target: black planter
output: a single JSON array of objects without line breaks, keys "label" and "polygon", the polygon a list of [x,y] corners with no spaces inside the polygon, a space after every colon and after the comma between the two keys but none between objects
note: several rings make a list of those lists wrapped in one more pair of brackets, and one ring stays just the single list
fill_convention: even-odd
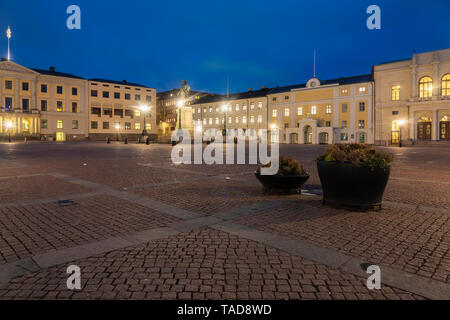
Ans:
[{"label": "black planter", "polygon": [[265,192],[273,193],[286,194],[301,193],[301,187],[309,178],[309,174],[301,175],[292,175],[288,176],[274,175],[262,175],[256,171],[255,174],[256,178],[260,181],[263,186]]},{"label": "black planter", "polygon": [[334,162],[318,161],[317,163],[318,171],[323,191],[323,203],[328,205],[364,211],[381,209],[383,194],[389,178],[390,171],[390,167],[385,168],[377,167],[371,168],[367,166],[358,166],[348,163],[338,163]]}]

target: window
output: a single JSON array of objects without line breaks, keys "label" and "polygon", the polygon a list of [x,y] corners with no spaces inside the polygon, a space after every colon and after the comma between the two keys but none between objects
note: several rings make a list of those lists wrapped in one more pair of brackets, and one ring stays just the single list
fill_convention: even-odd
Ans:
[{"label": "window", "polygon": [[359,110],[360,112],[364,112],[365,110],[365,102],[360,102],[359,105]]},{"label": "window", "polygon": [[219,124],[219,118],[215,118],[215,124]]},{"label": "window", "polygon": [[91,97],[97,97],[98,95],[98,91],[96,90],[91,90]]},{"label": "window", "polygon": [[245,124],[247,123],[247,118],[248,117],[244,116],[242,118],[242,123]]},{"label": "window", "polygon": [[366,91],[366,87],[359,87],[359,92],[361,93],[365,93]]},{"label": "window", "polygon": [[135,116],[138,117],[140,117],[141,116],[141,112],[137,110],[135,112]]},{"label": "window", "polygon": [[42,129],[47,129],[48,127],[48,121],[44,119],[41,119],[40,125]]},{"label": "window", "polygon": [[140,124],[141,123],[135,123],[135,130],[140,130],[141,129]]},{"label": "window", "polygon": [[254,116],[250,116],[250,123],[254,123]]},{"label": "window", "polygon": [[361,129],[365,128],[365,120],[359,120],[358,123],[358,128]]},{"label": "window", "polygon": [[114,99],[120,99],[120,93],[118,92],[114,92]]},{"label": "window", "polygon": [[317,112],[317,107],[315,106],[311,106],[311,114],[315,115]]},{"label": "window", "polygon": [[78,120],[72,120],[72,129],[78,129]]},{"label": "window", "polygon": [[341,141],[348,141],[348,134],[346,133],[341,133],[340,138]]},{"label": "window", "polygon": [[341,94],[345,94],[343,95],[348,94],[348,89],[342,89],[341,92]]},{"label": "window", "polygon": [[347,121],[345,120],[344,119],[341,123],[341,127],[343,128],[347,128]]},{"label": "window", "polygon": [[275,102],[277,101],[277,98],[276,97],[272,97],[272,101]]},{"label": "window", "polygon": [[443,76],[441,82],[441,95],[444,96],[450,96],[450,74],[447,74]]},{"label": "window", "polygon": [[203,124],[206,125],[207,123],[207,121],[205,117],[203,120]]},{"label": "window", "polygon": [[284,111],[284,115],[285,117],[289,117],[289,108],[285,108]]},{"label": "window", "polygon": [[392,115],[398,115],[399,113],[399,111],[392,111]]},{"label": "window", "polygon": [[12,98],[8,97],[5,97],[5,109],[7,110],[11,110],[12,108]]},{"label": "window", "polygon": [[10,80],[5,80],[5,89],[8,90],[12,90],[12,81]]},{"label": "window", "polygon": [[41,84],[41,93],[47,93],[47,91],[48,89],[46,84]]},{"label": "window", "polygon": [[24,91],[28,91],[29,89],[29,83],[27,82],[23,82],[22,85],[22,90]]},{"label": "window", "polygon": [[432,97],[432,78],[427,76],[423,77],[419,80],[419,97],[422,98],[427,98]]},{"label": "window", "polygon": [[113,112],[111,108],[103,108],[103,115],[107,115],[112,116]]},{"label": "window", "polygon": [[131,123],[127,122],[125,122],[125,130],[131,130]]},{"label": "window", "polygon": [[400,99],[400,85],[393,85],[391,89],[391,100],[394,101],[399,101]]},{"label": "window", "polygon": [[77,96],[78,94],[78,89],[76,87],[72,87],[72,94],[73,96]]},{"label": "window", "polygon": [[91,114],[95,114],[99,116],[101,115],[101,108],[92,107],[91,110]]},{"label": "window", "polygon": [[235,123],[238,124],[239,122],[239,117],[235,117]]},{"label": "window", "polygon": [[62,101],[57,101],[57,110],[55,111],[59,112],[63,112],[63,105]]},{"label": "window", "polygon": [[258,123],[262,123],[262,117],[260,114],[258,117]]},{"label": "window", "polygon": [[209,107],[209,112],[211,113],[213,109],[211,108],[213,107]]},{"label": "window", "polygon": [[91,121],[91,129],[97,129],[98,128],[98,124],[97,121]]},{"label": "window", "polygon": [[57,86],[56,88],[57,94],[63,94],[63,87],[61,86]]},{"label": "window", "polygon": [[365,143],[365,133],[360,133],[359,136],[359,142],[361,143]]},{"label": "window", "polygon": [[399,131],[399,125],[397,120],[393,120],[392,123],[392,131]]},{"label": "window", "polygon": [[103,91],[102,95],[104,99],[105,98],[109,98],[109,92],[107,91]]},{"label": "window", "polygon": [[297,115],[301,116],[303,114],[302,109],[302,107],[298,107],[297,110]]},{"label": "window", "polygon": [[326,121],[326,122],[325,126],[328,127],[332,126],[331,125],[331,122],[330,121]]},{"label": "window", "polygon": [[201,108],[197,108],[197,113],[201,113]]},{"label": "window", "polygon": [[140,101],[141,100],[141,96],[137,94],[135,96],[135,100],[138,101]]},{"label": "window", "polygon": [[77,113],[78,109],[77,111],[78,107],[77,102],[72,102],[72,113]]},{"label": "window", "polygon": [[342,104],[342,111],[343,113],[347,112],[348,108],[348,105],[346,104]]},{"label": "window", "polygon": [[245,105],[243,105],[242,108],[244,111],[247,110],[247,106]]},{"label": "window", "polygon": [[285,96],[285,100],[289,100],[289,96]]},{"label": "window", "polygon": [[235,109],[237,111],[239,111],[239,104],[236,104]]},{"label": "window", "polygon": [[277,109],[273,109],[272,112],[272,117],[277,117]]},{"label": "window", "polygon": [[58,129],[62,129],[63,127],[63,120],[57,120],[57,127]]},{"label": "window", "polygon": [[22,110],[25,111],[29,111],[29,99],[22,99]]},{"label": "window", "polygon": [[151,128],[152,128],[150,123],[146,123],[146,130],[151,130]]},{"label": "window", "polygon": [[254,109],[255,106],[254,103],[251,103],[250,105],[250,109]]},{"label": "window", "polygon": [[131,98],[130,94],[129,93],[125,93],[125,100],[130,100]]},{"label": "window", "polygon": [[262,102],[258,102],[258,108],[261,109],[262,107]]},{"label": "window", "polygon": [[209,123],[208,121],[209,125],[212,125],[212,118],[209,118]]},{"label": "window", "polygon": [[146,95],[148,96],[146,96],[146,101],[149,102],[151,102],[151,96]]},{"label": "window", "polygon": [[102,127],[103,125],[103,129],[108,130],[110,128],[109,123],[110,122],[103,122]]},{"label": "window", "polygon": [[47,100],[41,100],[41,111],[47,111]]}]

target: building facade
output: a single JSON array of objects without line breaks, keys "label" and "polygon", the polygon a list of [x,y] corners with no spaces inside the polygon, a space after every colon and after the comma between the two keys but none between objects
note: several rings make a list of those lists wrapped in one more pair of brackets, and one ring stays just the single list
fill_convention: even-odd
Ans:
[{"label": "building facade", "polygon": [[125,81],[122,82],[102,79],[92,79],[88,81],[89,83],[89,137],[93,140],[105,140],[107,137],[111,139],[122,140],[125,138],[137,140],[142,134],[145,128],[147,135],[156,137],[157,130],[156,123],[157,114],[156,105],[156,90],[145,86]]},{"label": "building facade", "polygon": [[373,115],[374,110],[373,101],[374,85],[371,74],[353,77],[322,81],[316,78],[311,78],[307,83],[286,87],[274,88],[268,92],[268,127],[271,131],[271,140],[282,143],[301,144],[363,143],[373,144],[374,138]]},{"label": "building facade", "polygon": [[375,116],[376,130],[376,136],[375,143],[383,145],[397,145],[401,143],[411,143],[450,140],[450,49],[416,54],[410,59],[376,65],[374,68],[376,112]]},{"label": "building facade", "polygon": [[261,134],[261,129],[266,129],[268,124],[267,120],[268,100],[267,94],[269,93],[270,89],[264,87],[259,90],[250,90],[246,92],[231,94],[229,96],[223,95],[216,95],[203,98],[196,101],[191,105],[192,109],[195,129],[205,131],[211,129],[222,131],[224,129],[237,131],[241,129],[245,132],[250,129],[252,135]]}]

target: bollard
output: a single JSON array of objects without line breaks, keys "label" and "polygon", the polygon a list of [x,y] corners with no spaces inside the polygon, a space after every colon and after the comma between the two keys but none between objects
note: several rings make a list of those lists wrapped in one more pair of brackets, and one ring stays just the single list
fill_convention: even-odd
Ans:
[{"label": "bollard", "polygon": [[110,144],[110,139],[108,136],[106,139],[106,143],[109,144]]},{"label": "bollard", "polygon": [[128,144],[128,138],[125,138],[124,140],[124,144]]},{"label": "bollard", "polygon": [[150,144],[150,140],[148,137],[146,140],[146,145],[149,145]]}]

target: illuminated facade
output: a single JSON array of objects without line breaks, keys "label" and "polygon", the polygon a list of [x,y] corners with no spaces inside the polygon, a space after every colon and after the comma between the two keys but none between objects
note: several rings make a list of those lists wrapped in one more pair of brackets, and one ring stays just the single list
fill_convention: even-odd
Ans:
[{"label": "illuminated facade", "polygon": [[128,138],[137,140],[144,130],[144,116],[145,118],[145,128],[148,134],[156,138],[157,129],[156,126],[156,90],[137,84],[124,81],[121,82],[102,79],[91,79],[89,82],[89,137],[93,140],[103,140],[107,137],[114,139],[121,139]]},{"label": "illuminated facade", "polygon": [[410,59],[381,64],[374,67],[376,110],[375,118],[376,128],[376,144],[393,145],[404,143],[450,140],[450,49],[439,50],[439,51],[416,54]]}]

